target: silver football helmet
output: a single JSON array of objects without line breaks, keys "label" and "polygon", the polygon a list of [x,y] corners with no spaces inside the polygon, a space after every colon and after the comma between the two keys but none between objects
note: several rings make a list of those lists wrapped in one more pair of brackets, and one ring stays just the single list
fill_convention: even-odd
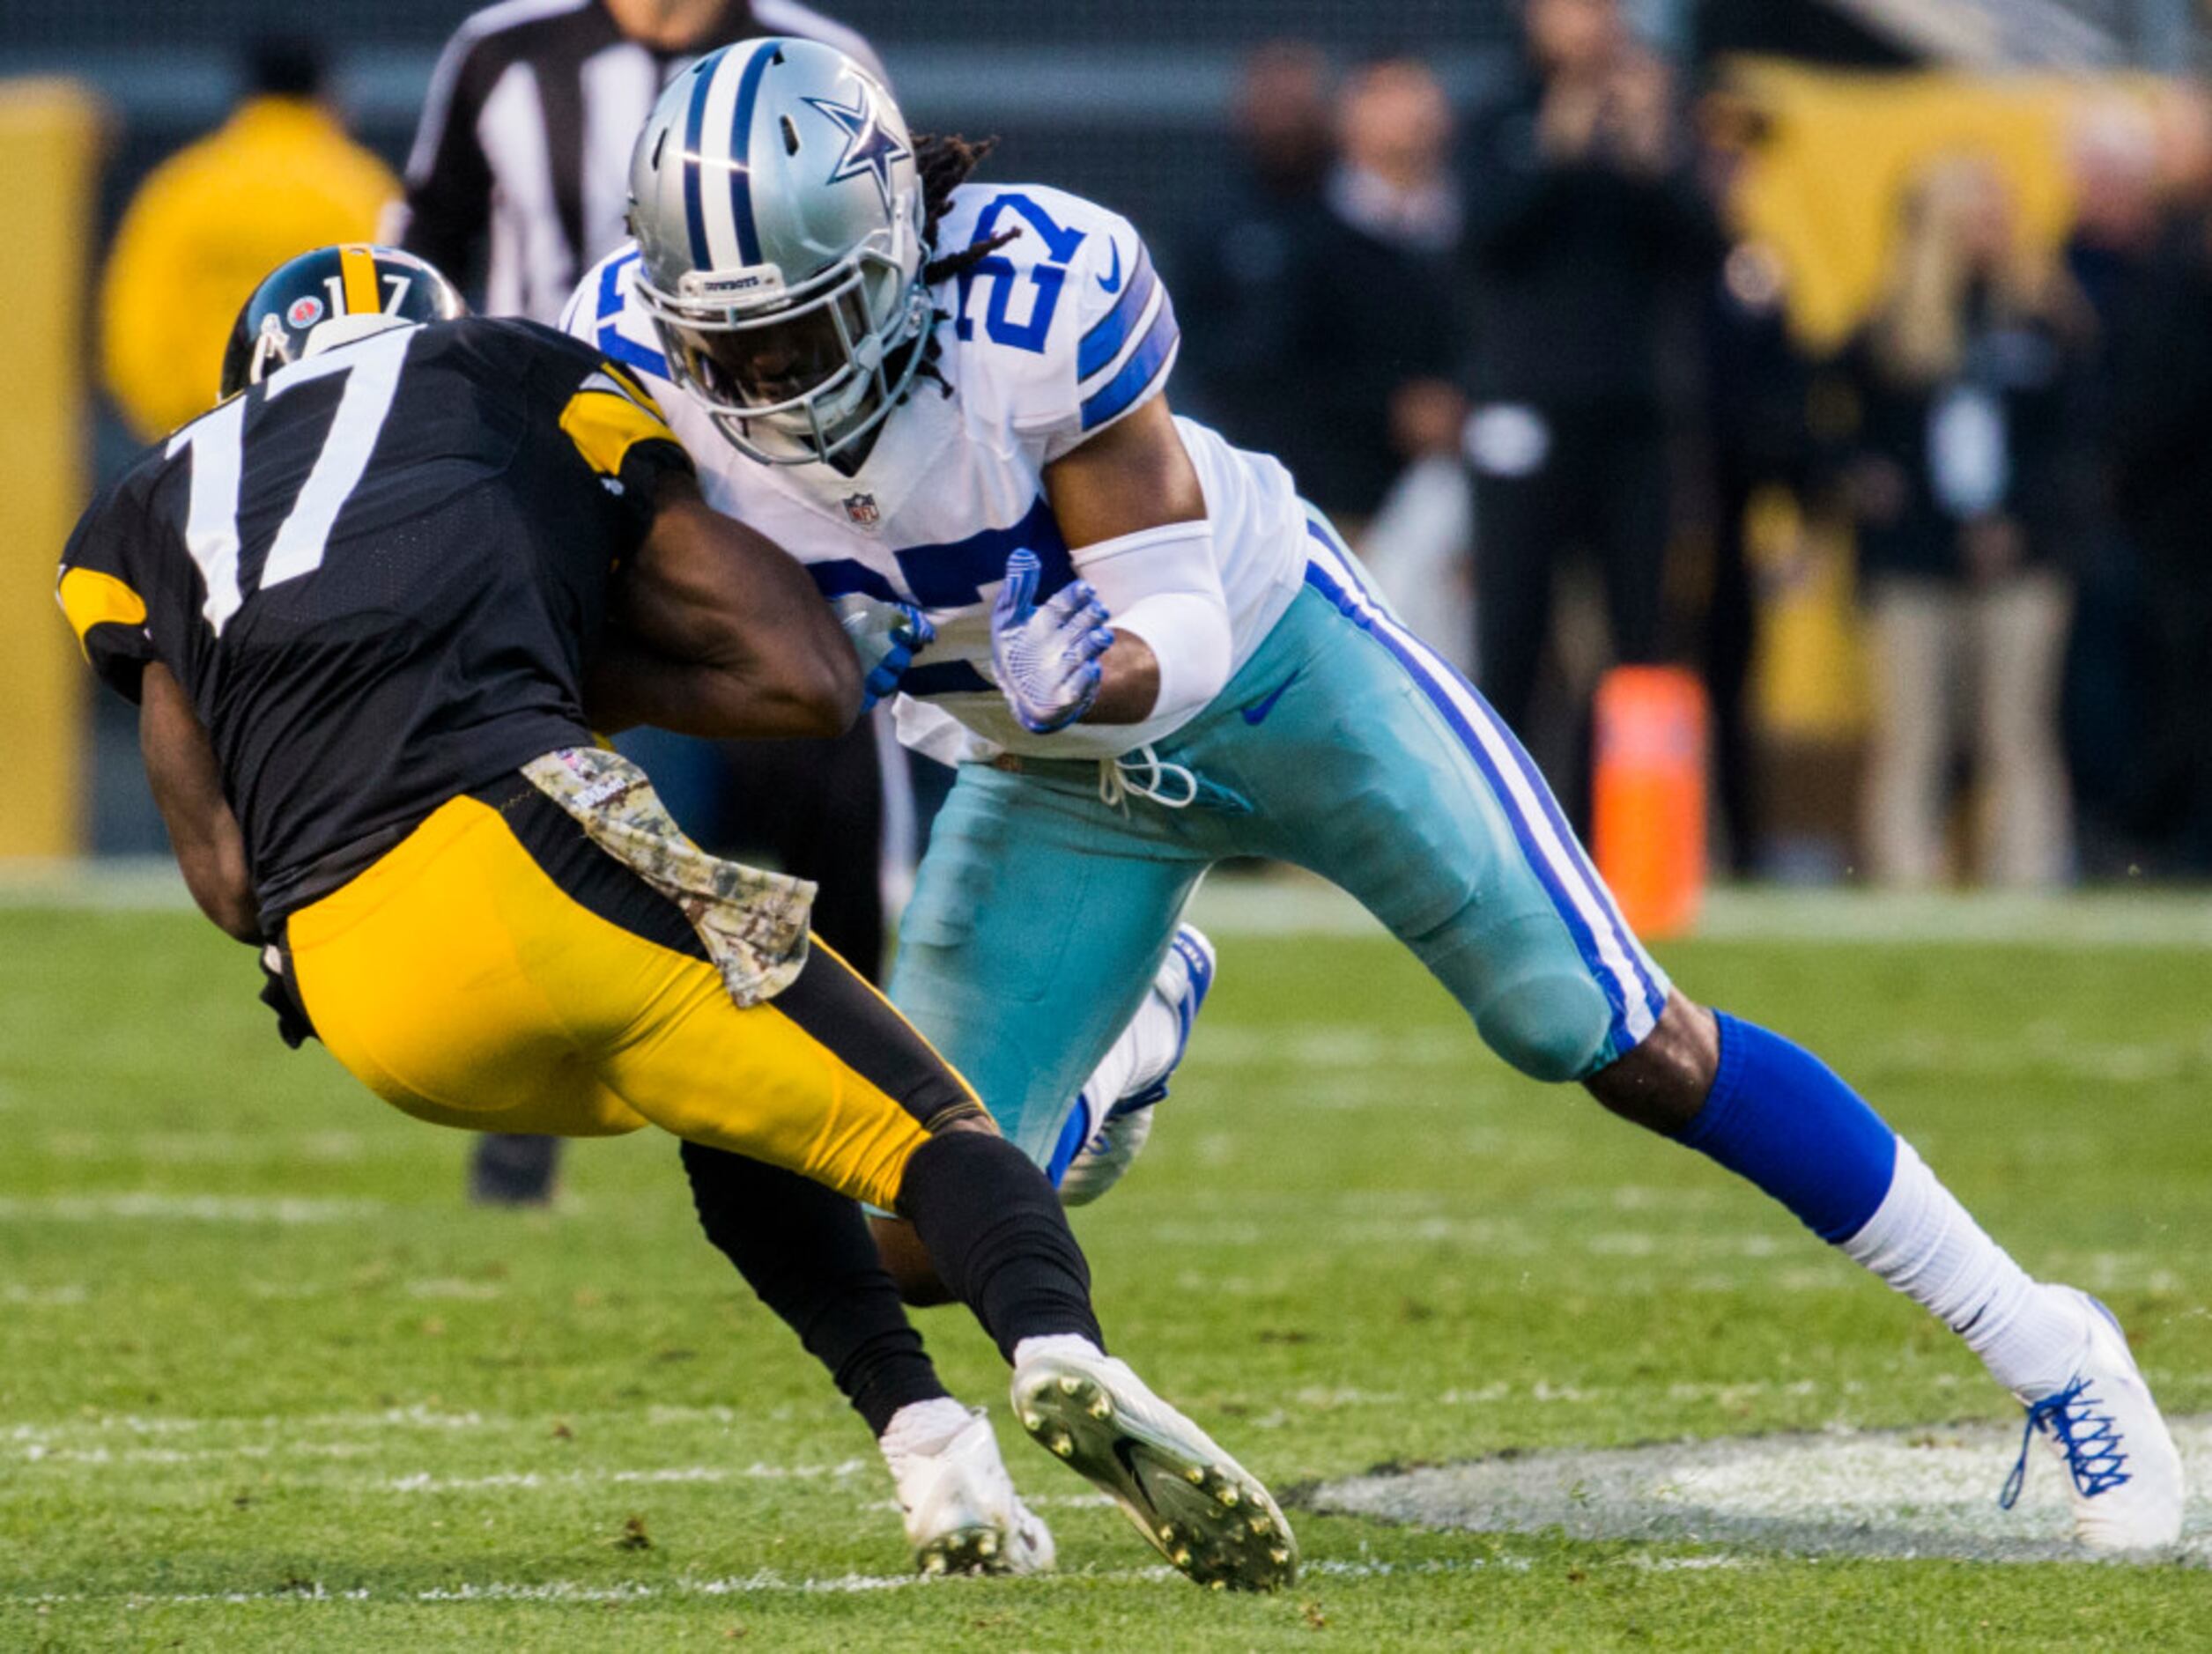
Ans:
[{"label": "silver football helmet", "polygon": [[921,363],[920,348],[894,358],[929,325],[931,306],[921,284],[924,205],[911,137],[886,89],[847,55],[820,42],[770,37],[737,42],[702,57],[665,89],[634,147],[630,176],[630,224],[642,255],[635,287],[663,341],[672,379],[708,410],[726,438],[753,459],[781,465],[826,460],[854,444],[887,417]]}]

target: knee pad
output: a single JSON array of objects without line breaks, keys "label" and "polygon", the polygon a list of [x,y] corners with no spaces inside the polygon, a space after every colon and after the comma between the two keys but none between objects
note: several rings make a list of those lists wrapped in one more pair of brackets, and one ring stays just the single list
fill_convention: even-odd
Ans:
[{"label": "knee pad", "polygon": [[1565,971],[1527,975],[1499,986],[1474,1009],[1474,1019],[1483,1041],[1511,1067],[1536,1080],[1555,1084],[1583,1078],[1602,1058],[1609,1037],[1613,1010],[1602,990],[1585,975]]}]

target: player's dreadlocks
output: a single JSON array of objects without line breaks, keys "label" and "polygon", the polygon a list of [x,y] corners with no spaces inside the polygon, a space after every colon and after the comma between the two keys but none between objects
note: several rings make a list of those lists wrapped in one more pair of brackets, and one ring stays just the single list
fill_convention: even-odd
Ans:
[{"label": "player's dreadlocks", "polygon": [[[925,215],[922,239],[934,255],[936,230],[951,206],[951,194],[998,144],[995,137],[973,141],[957,135],[921,134],[914,138],[916,166],[923,189]],[[933,257],[922,269],[921,282],[929,286],[965,273],[991,253],[1022,233],[1018,226],[947,255]]]},{"label": "player's dreadlocks", "polygon": [[[924,199],[923,245],[935,255],[938,225],[951,208],[952,194],[998,144],[995,137],[973,141],[958,135],[917,134],[913,141]],[[920,279],[926,288],[965,275],[998,248],[1022,233],[1019,225],[948,255],[931,257],[923,266]],[[943,349],[934,324],[918,347],[923,351],[918,376],[934,381],[943,395],[951,396],[951,388],[936,365]],[[936,312],[936,325],[950,320],[948,312]]]}]

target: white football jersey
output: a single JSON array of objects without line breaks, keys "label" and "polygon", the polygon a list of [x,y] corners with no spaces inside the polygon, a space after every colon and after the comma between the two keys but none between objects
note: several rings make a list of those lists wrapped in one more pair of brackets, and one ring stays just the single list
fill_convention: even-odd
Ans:
[{"label": "white football jersey", "polygon": [[[905,743],[949,762],[1001,750],[1069,758],[1113,757],[1170,734],[1181,719],[1134,726],[1076,725],[1048,737],[1032,735],[1017,721],[994,682],[988,617],[1010,552],[1026,547],[1041,560],[1040,597],[1074,578],[1069,550],[1044,493],[1045,468],[1164,389],[1180,337],[1171,302],[1133,225],[1099,205],[1048,187],[969,185],[958,188],[936,237],[941,251],[962,248],[1015,228],[1021,233],[963,277],[938,288],[936,374],[920,374],[853,476],[819,462],[775,468],[747,459],[723,438],[706,412],[670,380],[660,340],[631,287],[639,254],[626,244],[594,268],[571,300],[562,326],[642,374],[695,461],[707,499],[804,561],[826,597],[857,592],[913,602],[928,613],[937,637],[905,676],[898,723]],[[1288,606],[1304,577],[1306,521],[1290,475],[1274,458],[1237,450],[1204,425],[1176,420],[1204,491],[1215,557],[1230,609],[1236,667],[1243,665]]]}]

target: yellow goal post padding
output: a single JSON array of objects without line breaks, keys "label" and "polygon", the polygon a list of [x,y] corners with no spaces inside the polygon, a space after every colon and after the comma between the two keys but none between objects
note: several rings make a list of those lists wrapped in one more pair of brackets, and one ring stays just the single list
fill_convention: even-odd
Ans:
[{"label": "yellow goal post padding", "polygon": [[54,599],[55,565],[86,493],[89,246],[101,148],[101,108],[86,89],[63,79],[0,80],[0,178],[6,181],[8,233],[0,238],[0,314],[10,318],[10,405],[0,442],[0,703],[8,720],[6,783],[0,786],[0,859],[70,855],[83,846],[88,675]]}]

